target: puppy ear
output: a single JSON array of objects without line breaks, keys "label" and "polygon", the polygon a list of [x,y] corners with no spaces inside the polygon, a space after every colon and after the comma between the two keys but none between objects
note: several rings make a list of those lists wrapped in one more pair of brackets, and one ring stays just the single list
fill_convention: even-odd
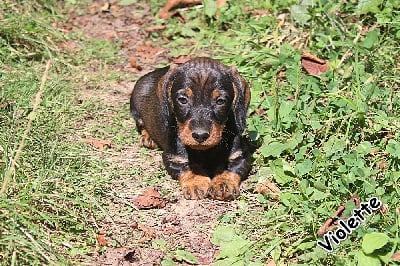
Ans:
[{"label": "puppy ear", "polygon": [[162,106],[169,106],[168,111],[173,109],[173,105],[172,107],[171,91],[172,87],[175,77],[176,69],[178,65],[174,64],[171,64],[168,69],[168,70],[160,79],[157,86],[157,95],[160,100],[160,103],[162,103]]},{"label": "puppy ear", "polygon": [[233,111],[235,119],[235,123],[239,134],[242,134],[246,126],[246,115],[247,111],[250,101],[250,89],[247,83],[241,76],[238,72],[236,68],[232,66],[230,69],[230,73],[232,80],[234,91]]}]

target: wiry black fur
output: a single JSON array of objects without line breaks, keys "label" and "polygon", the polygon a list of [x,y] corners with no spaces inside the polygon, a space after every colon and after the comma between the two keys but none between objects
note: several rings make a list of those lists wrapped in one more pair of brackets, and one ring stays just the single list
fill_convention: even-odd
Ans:
[{"label": "wiry black fur", "polygon": [[[194,173],[208,176],[212,178],[226,170],[239,175],[242,179],[246,178],[251,166],[249,153],[242,135],[246,125],[246,113],[250,98],[249,88],[246,83],[234,68],[230,68],[215,60],[207,58],[197,58],[178,66],[174,66],[158,69],[145,75],[138,80],[135,86],[130,99],[130,110],[139,131],[146,130],[152,139],[163,151],[163,162],[169,174],[176,179],[185,171],[190,170]],[[188,122],[191,132],[208,132],[212,125],[225,125],[222,133],[222,137],[219,143],[207,149],[198,149],[185,145],[179,135],[178,124]],[[211,91],[217,89],[224,104],[217,104],[215,99],[211,97]],[[190,98],[183,92],[188,88],[193,94]],[[188,104],[181,104],[179,97],[187,98]]]}]

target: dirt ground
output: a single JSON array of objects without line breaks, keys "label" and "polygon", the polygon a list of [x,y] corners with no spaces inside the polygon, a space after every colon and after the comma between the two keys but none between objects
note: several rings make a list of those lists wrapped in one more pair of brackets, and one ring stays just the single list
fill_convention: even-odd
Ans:
[{"label": "dirt ground", "polygon": [[[136,143],[132,143],[133,137],[126,140],[126,144],[120,150],[111,150],[105,158],[116,171],[131,173],[130,169],[135,169],[135,175],[130,174],[122,175],[112,185],[112,190],[110,194],[109,206],[103,206],[109,214],[98,224],[99,232],[97,239],[99,250],[102,245],[105,252],[97,252],[93,254],[94,265],[160,265],[165,255],[174,258],[174,250],[183,249],[195,255],[200,265],[209,265],[214,261],[220,250],[209,241],[220,216],[227,212],[239,209],[237,202],[220,202],[209,200],[191,201],[185,200],[182,196],[177,182],[170,179],[163,170],[160,151],[144,150]],[[153,12],[145,3],[138,3],[127,6],[118,6],[112,2],[97,1],[85,10],[70,10],[67,23],[72,30],[82,31],[85,35],[92,38],[105,39],[118,45],[121,49],[122,58],[126,61],[116,63],[112,68],[125,73],[129,73],[138,78],[153,69],[157,64],[171,62],[166,49],[147,40],[151,30],[158,30],[148,28],[154,19]],[[134,81],[120,81],[112,89],[102,88],[95,91],[86,90],[82,92],[82,98],[99,98],[114,106],[121,106],[129,101],[129,96],[134,85]],[[133,205],[136,196],[149,188],[153,183],[161,191],[168,191],[164,207],[140,210]],[[127,112],[126,121],[134,127],[133,121]],[[117,114],[110,113],[108,117],[112,120]],[[93,261],[82,263],[92,265]],[[184,261],[176,263],[186,265]]]}]

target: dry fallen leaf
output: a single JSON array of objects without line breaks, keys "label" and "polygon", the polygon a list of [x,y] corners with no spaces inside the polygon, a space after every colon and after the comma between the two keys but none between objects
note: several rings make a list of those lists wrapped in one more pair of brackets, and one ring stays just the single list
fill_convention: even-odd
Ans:
[{"label": "dry fallen leaf", "polygon": [[104,247],[102,246],[107,246],[108,243],[105,237],[105,236],[104,232],[99,232],[99,234],[97,236],[97,241],[99,246]]},{"label": "dry fallen leaf", "polygon": [[392,260],[396,261],[400,261],[400,253],[394,253],[391,257]]},{"label": "dry fallen leaf", "polygon": [[256,16],[262,16],[270,14],[271,12],[270,10],[262,9],[253,9],[255,10],[250,10],[249,13]]},{"label": "dry fallen leaf", "polygon": [[153,229],[152,228],[140,223],[138,223],[138,229],[140,229],[144,234],[144,236],[138,240],[138,243],[143,243],[151,240],[155,238],[156,235]]},{"label": "dry fallen leaf", "polygon": [[67,52],[74,52],[79,50],[78,48],[78,44],[76,42],[72,41],[64,41],[66,42],[62,42],[58,44],[59,47]]},{"label": "dry fallen leaf", "polygon": [[185,55],[187,56],[181,56],[172,58],[172,62],[176,64],[182,64],[190,60],[191,58],[191,56],[189,55]]},{"label": "dry fallen leaf", "polygon": [[384,214],[389,212],[389,206],[386,204],[384,204],[380,207],[379,212],[382,214]]},{"label": "dry fallen leaf", "polygon": [[105,3],[104,4],[101,8],[100,11],[103,12],[109,12],[111,7],[111,4],[107,2]]},{"label": "dry fallen leaf", "polygon": [[136,59],[134,57],[130,57],[129,60],[131,67],[136,69],[140,71],[142,70],[142,68],[139,64],[138,66]]},{"label": "dry fallen leaf", "polygon": [[276,263],[272,260],[270,260],[267,264],[266,266],[276,266]]},{"label": "dry fallen leaf", "polygon": [[321,226],[317,232],[318,237],[319,236],[323,236],[326,232],[334,230],[337,227],[338,223],[338,218],[336,217],[340,217],[345,209],[346,208],[342,205],[338,207],[338,208],[333,215],[333,217],[328,218],[325,223]]},{"label": "dry fallen leaf", "polygon": [[145,28],[145,31],[148,32],[160,31],[165,29],[166,27],[166,25],[156,25],[154,26],[150,26]]},{"label": "dry fallen leaf", "polygon": [[175,12],[169,12],[170,10],[179,6],[189,6],[199,4],[203,3],[202,2],[202,0],[167,0],[167,2],[165,6],[159,11],[158,16],[163,19],[167,19],[171,17],[177,13]]},{"label": "dry fallen leaf", "polygon": [[301,63],[303,67],[307,72],[308,73],[312,75],[318,75],[326,72],[329,70],[328,61],[326,60],[321,59],[314,55],[304,50],[302,52],[302,56]]},{"label": "dry fallen leaf", "polygon": [[136,45],[135,49],[137,57],[145,59],[153,59],[160,55],[160,54],[164,52],[164,49],[159,47],[154,47],[150,44],[152,43],[145,43],[142,45]]},{"label": "dry fallen leaf", "polygon": [[219,8],[223,6],[225,3],[226,5],[227,0],[217,0],[216,5],[217,8]]},{"label": "dry fallen leaf", "polygon": [[388,166],[388,162],[384,160],[381,160],[376,163],[376,168],[379,170],[383,170],[387,168]]},{"label": "dry fallen leaf", "polygon": [[[341,205],[340,205],[331,217],[327,219],[325,223],[321,226],[317,232],[318,237],[319,236],[323,236],[326,232],[334,230],[338,225],[338,218],[343,218],[342,216],[345,209],[345,203]],[[350,201],[354,201],[356,207],[360,207],[361,202],[358,196],[359,195],[353,195],[346,200],[346,202]]]},{"label": "dry fallen leaf", "polygon": [[110,140],[106,140],[93,138],[87,138],[83,140],[84,142],[89,144],[96,148],[97,149],[101,150],[105,150],[112,147],[112,142]]},{"label": "dry fallen leaf", "polygon": [[134,205],[139,209],[164,208],[166,204],[166,201],[161,195],[155,188],[149,188],[140,195],[136,196],[133,200]]},{"label": "dry fallen leaf", "polygon": [[353,195],[347,199],[347,203],[349,201],[354,201],[355,204],[357,208],[360,207],[361,201],[359,198],[360,197],[356,194],[354,195]]},{"label": "dry fallen leaf", "polygon": [[279,200],[279,195],[281,192],[279,188],[276,184],[269,180],[267,180],[257,184],[255,188],[255,192],[262,194],[268,194],[269,197],[274,200]]}]

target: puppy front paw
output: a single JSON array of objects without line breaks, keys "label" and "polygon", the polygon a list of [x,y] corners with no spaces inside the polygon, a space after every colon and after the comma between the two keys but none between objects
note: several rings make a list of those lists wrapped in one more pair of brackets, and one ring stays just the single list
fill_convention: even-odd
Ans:
[{"label": "puppy front paw", "polygon": [[206,197],[208,193],[210,186],[211,180],[209,177],[201,175],[195,174],[190,170],[186,170],[188,171],[183,172],[179,178],[180,184],[182,188],[184,197],[187,199],[202,199]]},{"label": "puppy front paw", "polygon": [[153,141],[148,132],[144,129],[142,129],[141,134],[139,141],[139,143],[140,145],[150,149],[156,149],[158,147],[156,143]]},{"label": "puppy front paw", "polygon": [[237,174],[233,172],[228,171],[224,171],[224,172],[216,176],[212,179],[210,188],[209,193],[212,198],[217,200],[228,201],[235,199],[240,193],[240,185],[241,177]]}]

